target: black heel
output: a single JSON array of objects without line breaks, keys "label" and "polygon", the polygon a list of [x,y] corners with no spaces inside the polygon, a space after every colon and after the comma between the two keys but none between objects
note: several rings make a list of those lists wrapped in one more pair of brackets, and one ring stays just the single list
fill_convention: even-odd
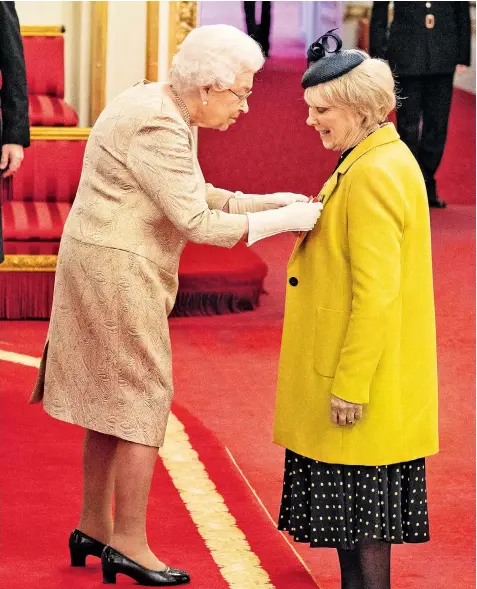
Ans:
[{"label": "black heel", "polygon": [[116,584],[116,572],[114,572],[108,571],[103,568],[103,584]]},{"label": "black heel", "polygon": [[86,564],[86,553],[78,551],[75,549],[70,547],[71,566],[74,567],[84,567]]},{"label": "black heel", "polygon": [[116,583],[116,574],[120,573],[128,576],[136,581],[139,585],[150,586],[168,586],[185,584],[190,582],[190,576],[184,571],[167,567],[162,571],[156,571],[145,568],[109,546],[106,546],[102,554],[103,583],[112,584]]},{"label": "black heel", "polygon": [[76,567],[84,567],[86,564],[86,557],[92,555],[101,558],[102,551],[104,550],[105,545],[97,540],[83,533],[79,530],[75,529],[71,534],[69,540],[69,546],[71,561],[71,566]]}]

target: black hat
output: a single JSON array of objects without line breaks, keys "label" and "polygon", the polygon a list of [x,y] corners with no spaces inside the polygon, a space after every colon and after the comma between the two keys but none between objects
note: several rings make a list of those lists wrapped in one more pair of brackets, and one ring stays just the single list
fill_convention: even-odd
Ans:
[{"label": "black hat", "polygon": [[305,89],[309,87],[335,79],[347,73],[354,68],[362,63],[367,58],[365,53],[355,50],[341,50],[342,44],[342,40],[338,35],[333,32],[337,29],[332,29],[322,36],[310,46],[307,52],[307,69],[302,78],[302,87]]}]

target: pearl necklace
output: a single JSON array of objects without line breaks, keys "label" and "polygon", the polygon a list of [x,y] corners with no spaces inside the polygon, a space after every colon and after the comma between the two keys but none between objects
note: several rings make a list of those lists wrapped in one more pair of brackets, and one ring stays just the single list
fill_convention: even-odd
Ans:
[{"label": "pearl necklace", "polygon": [[190,114],[187,107],[185,103],[181,97],[172,85],[171,86],[171,90],[176,100],[185,121],[190,128],[191,124],[190,119]]},{"label": "pearl necklace", "polygon": [[360,143],[363,141],[373,133],[379,129],[387,123],[381,123],[383,124],[379,124],[374,128],[369,131],[368,132],[359,143]]}]

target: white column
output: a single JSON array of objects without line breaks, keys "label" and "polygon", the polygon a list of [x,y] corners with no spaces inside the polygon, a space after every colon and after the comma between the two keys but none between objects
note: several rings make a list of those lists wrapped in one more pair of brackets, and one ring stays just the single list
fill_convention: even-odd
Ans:
[{"label": "white column", "polygon": [[106,104],[128,87],[145,78],[146,32],[146,3],[142,1],[137,2],[133,1],[109,1],[108,6],[108,35],[106,69]]},{"label": "white column", "polygon": [[163,0],[159,2],[160,8],[158,38],[158,53],[159,57],[158,64],[158,81],[166,81],[168,78],[170,64],[169,63],[169,2]]},{"label": "white column", "polygon": [[63,18],[64,4],[69,4],[69,2],[51,1],[22,1],[20,2],[16,1],[15,6],[21,25],[64,25]]},{"label": "white column", "polygon": [[65,6],[65,25],[66,29],[65,38],[65,100],[74,107],[79,116],[79,127],[89,126],[90,82],[90,57],[91,17],[91,3],[86,0],[81,0],[74,2],[62,2]]}]

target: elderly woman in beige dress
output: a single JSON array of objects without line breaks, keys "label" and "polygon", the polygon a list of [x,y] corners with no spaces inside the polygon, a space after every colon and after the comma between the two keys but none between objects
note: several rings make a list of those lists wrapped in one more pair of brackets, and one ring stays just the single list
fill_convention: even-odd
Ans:
[{"label": "elderly woman in beige dress", "polygon": [[[250,245],[259,239],[285,231],[308,231],[316,224],[322,204],[309,203],[305,196],[295,194],[247,195],[214,188],[204,180],[196,156],[192,126],[225,130],[247,111],[254,75],[265,62],[257,42],[231,26],[215,25],[192,30],[174,58],[169,83],[141,82],[125,91],[105,108],[90,133],[77,195],[64,229],[59,253],[51,321],[39,376],[31,401],[40,402],[52,417],[85,427],[83,503],[79,523],[69,539],[72,566],[84,566],[87,555],[102,557],[103,581],[114,584],[117,573],[125,574],[146,586],[179,585],[190,581],[187,572],[165,566],[148,547],[145,522],[149,490],[158,448],[162,445],[173,395],[170,339],[167,320],[177,293],[179,259],[187,240],[231,248],[242,239]],[[116,510],[112,518],[113,490]]]}]

